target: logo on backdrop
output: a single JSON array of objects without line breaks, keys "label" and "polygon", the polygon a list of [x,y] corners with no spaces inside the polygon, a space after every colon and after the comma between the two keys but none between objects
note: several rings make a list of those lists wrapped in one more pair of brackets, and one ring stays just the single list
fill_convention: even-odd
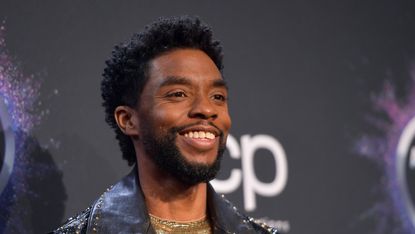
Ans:
[{"label": "logo on backdrop", "polygon": [[415,225],[415,186],[413,186],[415,183],[415,116],[408,123],[403,130],[397,148],[396,166],[396,170],[399,188],[401,191],[402,197],[405,203],[405,207],[409,213],[411,219],[413,224]]},{"label": "logo on backdrop", "polygon": [[374,161],[383,168],[383,176],[380,178],[378,186],[383,192],[385,200],[377,201],[375,206],[377,222],[376,226],[380,230],[384,230],[385,227],[393,227],[396,233],[415,233],[415,124],[415,65],[411,70],[412,81],[408,95],[404,104],[395,96],[395,87],[389,82],[385,83],[383,91],[373,98],[373,104],[375,109],[384,112],[383,117],[378,117],[370,118],[374,126],[383,132],[383,136],[367,134],[362,136],[357,145],[358,151],[369,159]]},{"label": "logo on backdrop", "polygon": [[9,180],[13,168],[15,152],[15,146],[14,135],[11,124],[7,109],[3,100],[0,100],[0,194],[1,194],[6,185]]},{"label": "logo on backdrop", "polygon": [[[288,169],[285,151],[280,143],[276,139],[271,136],[262,134],[253,136],[249,135],[242,135],[240,139],[240,143],[231,135],[228,136],[227,143],[227,147],[230,157],[234,159],[241,160],[242,169],[238,168],[233,168],[228,179],[224,180],[216,179],[212,181],[212,184],[219,193],[231,193],[237,189],[242,183],[243,189],[244,207],[246,211],[253,211],[257,208],[256,201],[256,195],[271,197],[276,196],[282,192],[286,186],[288,175]],[[255,152],[260,149],[264,149],[270,151],[273,157],[276,172],[275,176],[271,182],[265,183],[258,179],[255,172],[254,164]]]}]

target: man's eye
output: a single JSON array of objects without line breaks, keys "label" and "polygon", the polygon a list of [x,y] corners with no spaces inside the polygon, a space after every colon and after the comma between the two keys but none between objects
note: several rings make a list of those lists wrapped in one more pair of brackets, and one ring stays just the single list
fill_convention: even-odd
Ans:
[{"label": "man's eye", "polygon": [[213,94],[213,98],[216,100],[221,101],[226,101],[226,97],[223,95],[219,94],[215,94],[214,96]]},{"label": "man's eye", "polygon": [[167,95],[167,97],[186,97],[186,94],[185,93],[181,91],[176,91],[178,92],[174,92]]}]

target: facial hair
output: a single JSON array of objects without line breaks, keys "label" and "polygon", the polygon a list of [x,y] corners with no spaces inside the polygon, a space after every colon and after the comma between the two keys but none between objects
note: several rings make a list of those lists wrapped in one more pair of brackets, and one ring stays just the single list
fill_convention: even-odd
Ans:
[{"label": "facial hair", "polygon": [[145,151],[160,169],[168,173],[186,185],[192,186],[202,182],[207,182],[215,178],[220,168],[221,159],[226,146],[222,132],[219,136],[219,145],[216,160],[211,164],[192,163],[187,161],[178,148],[175,143],[178,133],[188,126],[184,127],[179,127],[171,128],[165,135],[157,137],[153,130],[155,128],[147,128],[143,129],[141,138]]}]

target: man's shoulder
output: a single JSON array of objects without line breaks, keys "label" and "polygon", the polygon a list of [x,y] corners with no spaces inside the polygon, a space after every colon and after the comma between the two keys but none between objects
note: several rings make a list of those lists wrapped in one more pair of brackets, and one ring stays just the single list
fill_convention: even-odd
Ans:
[{"label": "man's shoulder", "polygon": [[92,207],[89,207],[80,213],[70,218],[60,227],[52,232],[50,233],[56,234],[77,233],[86,233],[87,226],[88,224],[88,220],[90,216]]}]

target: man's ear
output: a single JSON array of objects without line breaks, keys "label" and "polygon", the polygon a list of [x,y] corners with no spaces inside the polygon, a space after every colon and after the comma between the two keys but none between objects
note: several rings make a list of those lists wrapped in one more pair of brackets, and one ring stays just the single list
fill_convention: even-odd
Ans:
[{"label": "man's ear", "polygon": [[138,117],[135,110],[132,108],[128,106],[119,106],[115,109],[114,114],[114,116],[118,126],[122,132],[126,135],[131,136],[138,136],[139,134],[138,130],[139,128],[139,122]]}]

